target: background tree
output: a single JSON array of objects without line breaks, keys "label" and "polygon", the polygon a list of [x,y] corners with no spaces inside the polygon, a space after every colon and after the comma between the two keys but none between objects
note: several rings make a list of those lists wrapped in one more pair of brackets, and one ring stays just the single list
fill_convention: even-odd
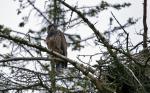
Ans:
[{"label": "background tree", "polygon": [[[55,0],[51,0],[43,1],[45,4],[45,11],[41,11],[40,8],[36,8],[36,3],[41,1],[19,0],[20,6],[18,10],[18,15],[26,9],[31,8],[39,14],[39,18],[42,18],[42,26],[41,30],[37,31],[29,30],[26,34],[21,31],[15,31],[4,26],[0,25],[0,34],[1,48],[9,50],[8,52],[2,51],[0,54],[1,61],[0,59],[0,89],[3,93],[8,92],[18,92],[18,93],[27,91],[46,92],[52,93],[55,91],[63,91],[67,93],[108,93],[148,93],[150,88],[150,79],[149,48],[148,28],[146,23],[147,17],[147,0],[143,0],[143,30],[136,33],[143,36],[143,41],[139,42],[135,45],[131,31],[124,30],[130,27],[141,21],[139,18],[128,18],[126,23],[122,24],[112,12],[109,21],[109,25],[108,30],[104,31],[100,31],[100,27],[98,27],[94,24],[92,20],[105,11],[109,11],[110,8],[114,9],[119,10],[132,6],[131,3],[114,4],[104,1],[99,1],[99,4],[94,6],[81,6],[77,4],[71,5],[69,1]],[[88,42],[92,45],[95,45],[95,48],[99,47],[99,50],[92,54],[86,55],[88,54],[81,54],[77,56],[77,62],[60,54],[54,51],[49,50],[44,46],[45,42],[46,32],[46,26],[52,23],[57,24],[58,28],[63,30],[68,40],[68,47],[70,47],[75,51],[81,51],[88,46],[84,42]],[[57,76],[54,77],[56,81],[55,86],[56,90],[52,89],[55,87],[51,86],[52,78],[52,72],[50,68],[50,61],[55,60],[46,56],[50,54],[56,56],[60,59],[54,59],[57,60],[64,60],[70,62],[70,67],[68,70],[67,75]],[[85,24],[87,28],[90,28],[91,34],[88,38],[82,38],[81,34],[71,34],[66,32],[69,30],[73,33],[77,26],[81,26]],[[30,15],[33,11],[31,11],[28,16],[23,17],[23,21],[18,25],[23,28],[28,22]],[[85,61],[81,59],[83,58],[90,59]],[[94,62],[94,57],[98,58]],[[115,23],[116,21],[117,25]]]}]

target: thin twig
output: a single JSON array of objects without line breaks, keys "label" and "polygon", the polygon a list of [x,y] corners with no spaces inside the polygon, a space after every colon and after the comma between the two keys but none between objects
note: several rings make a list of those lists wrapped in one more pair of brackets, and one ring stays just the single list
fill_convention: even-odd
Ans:
[{"label": "thin twig", "polygon": [[126,47],[128,53],[129,51],[128,47],[129,41],[129,33],[125,30],[121,24],[117,19],[113,13],[111,12],[112,15],[119,25],[126,35],[127,35],[126,40]]},{"label": "thin twig", "polygon": [[[84,73],[84,75],[88,76],[94,80],[93,82],[96,82],[97,81],[95,77],[89,72],[87,73],[86,69],[88,69],[90,68],[85,66],[81,64],[80,64],[77,62],[68,58],[67,57],[60,54],[56,52],[49,49],[49,50],[46,48],[39,45],[34,44],[27,41],[21,38],[9,36],[10,35],[4,35],[0,34],[0,37],[2,37],[6,39],[14,41],[16,43],[23,45],[27,45],[27,46],[35,48],[41,50],[39,51],[48,52],[46,53],[51,54],[57,56],[57,57],[69,62],[70,63],[74,66],[79,70]],[[93,71],[96,71],[91,68],[90,69]],[[100,80],[99,82],[101,82]]]},{"label": "thin twig", "polygon": [[[45,75],[43,76],[48,75],[48,73],[44,73],[35,71],[28,69],[20,67],[13,66],[5,65],[5,67],[18,69],[22,70],[36,74]],[[0,66],[4,66],[2,65],[0,65]]]},{"label": "thin twig", "polygon": [[[139,80],[135,75],[133,71],[129,68],[126,66],[124,67],[129,70],[129,71],[132,75],[136,81],[137,81],[140,86],[142,90],[145,91],[145,90],[142,84]],[[146,92],[142,92],[144,93]]]},{"label": "thin twig", "polygon": [[27,0],[32,7],[39,13],[40,13],[40,14],[49,24],[53,24],[47,19],[49,18],[45,18],[47,17],[36,7],[35,6],[30,0]]}]

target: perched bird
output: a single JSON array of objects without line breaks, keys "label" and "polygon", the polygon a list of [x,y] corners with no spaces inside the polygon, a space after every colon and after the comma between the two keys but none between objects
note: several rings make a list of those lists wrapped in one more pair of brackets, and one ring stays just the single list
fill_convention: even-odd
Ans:
[{"label": "perched bird", "polygon": [[[52,24],[48,26],[47,31],[47,35],[46,39],[47,47],[52,50],[57,52],[65,56],[67,56],[67,43],[65,38],[64,33],[57,29],[55,25],[53,24]],[[63,68],[67,68],[67,62],[65,61],[57,61],[59,60],[55,61],[56,63],[56,71]],[[55,58],[57,57],[53,56],[51,57],[55,57]]]}]

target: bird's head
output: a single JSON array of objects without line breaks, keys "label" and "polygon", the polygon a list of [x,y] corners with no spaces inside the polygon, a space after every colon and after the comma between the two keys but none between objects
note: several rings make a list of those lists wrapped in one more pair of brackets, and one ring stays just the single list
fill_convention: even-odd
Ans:
[{"label": "bird's head", "polygon": [[47,29],[49,30],[47,31],[55,31],[56,29],[56,25],[52,24],[50,25],[49,25]]},{"label": "bird's head", "polygon": [[56,33],[57,32],[57,28],[56,25],[52,24],[50,24],[47,28],[47,34],[50,36]]}]

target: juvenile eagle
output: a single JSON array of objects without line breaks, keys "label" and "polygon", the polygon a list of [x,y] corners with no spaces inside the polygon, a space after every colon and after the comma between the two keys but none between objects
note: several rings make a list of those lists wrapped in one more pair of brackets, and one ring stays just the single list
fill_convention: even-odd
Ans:
[{"label": "juvenile eagle", "polygon": [[[67,43],[64,35],[63,32],[62,33],[59,29],[58,31],[56,27],[53,23],[52,25],[49,25],[48,27],[46,41],[48,48],[61,54],[65,56],[67,56]],[[60,69],[61,68],[67,68],[67,62],[65,61],[55,61],[56,63],[56,70]],[[53,55],[52,57],[54,57]]]}]

